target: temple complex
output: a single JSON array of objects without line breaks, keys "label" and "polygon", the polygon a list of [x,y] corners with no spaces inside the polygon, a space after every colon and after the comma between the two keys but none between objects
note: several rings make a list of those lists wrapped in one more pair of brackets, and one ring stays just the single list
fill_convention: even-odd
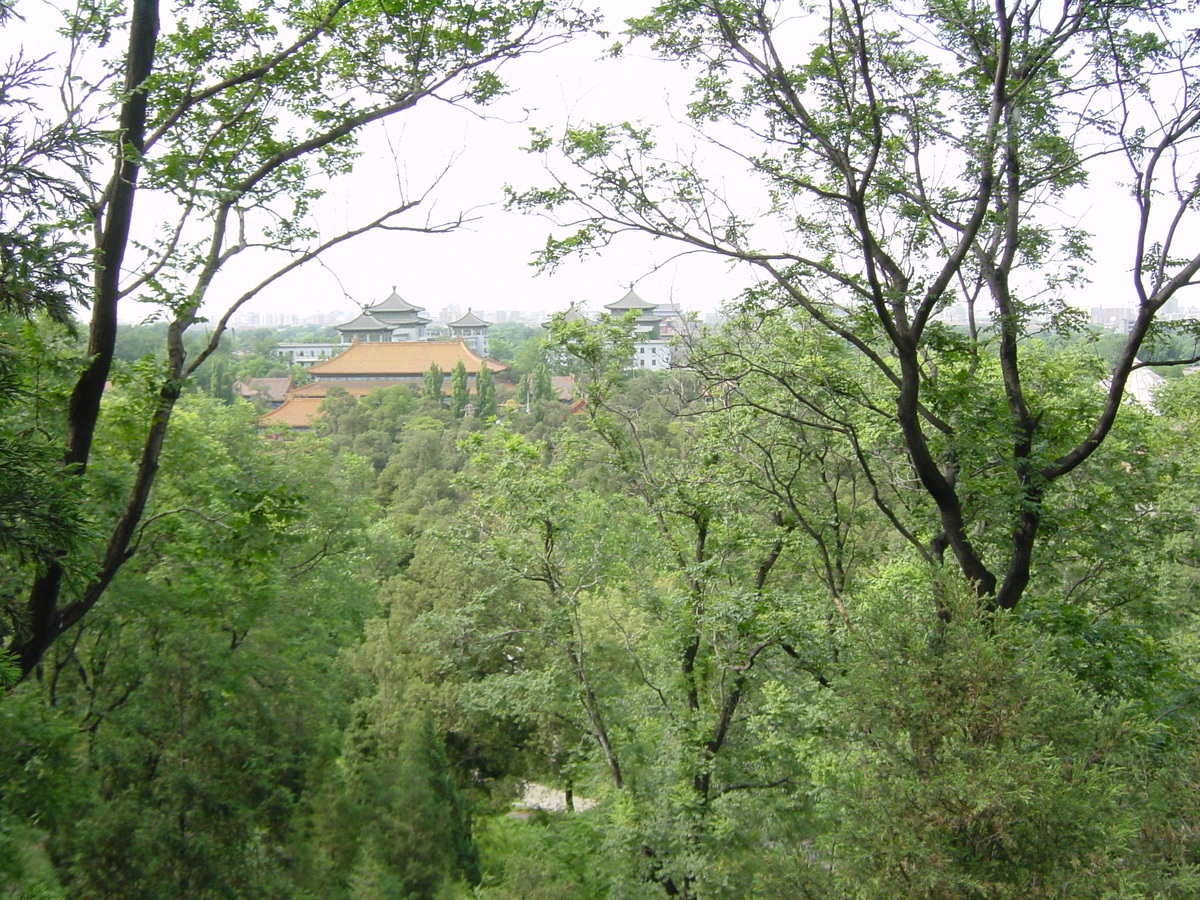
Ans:
[{"label": "temple complex", "polygon": [[485,365],[494,373],[504,371],[508,366],[480,356],[462,341],[402,341],[382,340],[374,342],[354,341],[335,357],[315,363],[306,370],[314,381],[289,392],[285,404],[260,418],[260,425],[285,425],[295,428],[309,427],[318,416],[318,408],[331,389],[339,388],[357,397],[365,396],[375,390],[404,384],[420,390],[426,373],[435,364],[443,372],[444,390],[448,392],[453,370],[461,360],[468,375],[468,383],[472,391],[478,374]]},{"label": "temple complex", "polygon": [[351,343],[356,340],[369,343],[419,341],[426,339],[426,327],[432,320],[421,315],[423,308],[414,306],[401,298],[393,287],[392,293],[380,303],[364,308],[362,313],[354,319],[336,327],[343,343]]}]

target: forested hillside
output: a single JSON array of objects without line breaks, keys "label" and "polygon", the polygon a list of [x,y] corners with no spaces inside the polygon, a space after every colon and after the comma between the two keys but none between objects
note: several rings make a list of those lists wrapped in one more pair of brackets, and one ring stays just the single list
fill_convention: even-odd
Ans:
[{"label": "forested hillside", "polygon": [[[447,406],[399,386],[361,399],[333,396],[315,433],[259,435],[250,403],[183,397],[139,548],[99,606],[0,707],[5,726],[2,868],[8,895],[94,897],[1189,896],[1195,891],[1196,755],[1196,511],[1200,496],[1200,375],[1174,380],[1158,397],[1159,415],[1129,404],[1105,449],[1054,502],[1030,590],[1014,613],[981,606],[967,582],[923,559],[910,543],[935,513],[914,489],[900,446],[842,393],[855,365],[842,347],[804,342],[802,322],[782,317],[744,333],[736,321],[692,347],[695,371],[623,373],[623,324],[558,326],[552,347],[578,371],[588,405],[574,417],[557,401],[505,406],[498,421],[454,417]],[[99,520],[134,470],[126,439],[148,404],[135,367],[110,390],[84,523]],[[1030,342],[1069,410],[1103,402],[1094,340]],[[780,415],[779,353],[847,417],[843,431]],[[507,817],[529,780],[568,793],[576,810]],[[70,371],[69,343],[37,365]]]},{"label": "forested hillside", "polygon": [[[663,3],[630,22],[621,37],[697,74],[689,122],[765,187],[757,212],[704,154],[673,160],[643,124],[572,123],[533,135],[551,185],[510,190],[512,206],[550,212],[562,223],[541,254],[548,267],[636,232],[758,271],[760,283],[728,301],[726,322],[680,342],[681,366],[663,373],[632,369],[635,318],[557,316],[541,334],[511,329],[495,346],[512,367],[470,390],[465,372],[358,396],[331,390],[311,431],[267,431],[231,379],[272,373],[270,334],[226,336],[228,319],[267,285],[367,230],[440,230],[407,198],[334,235],[310,217],[319,182],[351,171],[360,129],[436,99],[480,107],[504,91],[498,64],[598,27],[592,13],[553,3],[197,3],[173,10],[140,0],[64,14],[65,60],[18,54],[0,74],[0,810],[0,898],[589,899],[1193,898],[1200,890],[1200,379],[1197,323],[1178,312],[1198,271],[1195,40],[1181,6],[1100,2],[963,4]],[[1078,311],[1096,243],[1126,254],[1125,282],[1092,287],[1130,306],[1128,327],[1102,334]],[[274,274],[238,287],[224,313],[201,314],[233,257],[252,249],[277,260]],[[1091,214],[1085,200],[1116,163],[1126,213]],[[160,324],[118,329],[117,311],[140,299],[159,311]],[[1140,369],[1170,374],[1149,405],[1126,396]],[[61,122],[42,114],[46,84],[69,103]],[[550,372],[575,375],[573,403],[555,397]]]}]

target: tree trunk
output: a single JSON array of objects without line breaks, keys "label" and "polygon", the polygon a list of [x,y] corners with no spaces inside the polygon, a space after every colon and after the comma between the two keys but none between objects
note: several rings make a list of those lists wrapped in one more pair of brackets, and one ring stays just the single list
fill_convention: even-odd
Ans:
[{"label": "tree trunk", "polygon": [[[114,172],[97,211],[96,235],[95,280],[88,348],[89,363],[74,386],[68,406],[65,464],[81,476],[87,468],[99,414],[101,401],[114,356],[121,271],[129,238],[146,131],[148,100],[143,86],[152,71],[159,26],[158,0],[133,0],[123,100],[119,118]],[[19,662],[21,679],[34,670],[53,641],[69,627],[60,606],[64,569],[53,563],[38,575],[31,588],[28,603],[28,630],[17,638],[9,648]],[[129,540],[119,551],[124,554]]]}]

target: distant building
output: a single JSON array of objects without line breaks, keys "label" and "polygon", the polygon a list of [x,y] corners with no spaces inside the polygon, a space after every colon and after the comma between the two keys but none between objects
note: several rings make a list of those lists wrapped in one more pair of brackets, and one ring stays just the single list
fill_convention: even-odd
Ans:
[{"label": "distant building", "polygon": [[235,381],[233,385],[234,395],[248,400],[277,407],[285,402],[289,394],[295,387],[293,379],[289,376],[280,378],[249,378],[244,381]]},{"label": "distant building", "polygon": [[673,354],[669,341],[660,340],[639,342],[635,344],[633,367],[657,370],[667,369],[673,367]]},{"label": "distant building", "polygon": [[291,363],[310,368],[337,355],[352,343],[399,343],[438,340],[447,335],[454,339],[462,339],[479,357],[487,357],[489,350],[487,330],[491,325],[471,312],[448,325],[433,322],[423,315],[424,309],[407,302],[393,288],[392,293],[380,303],[367,307],[356,317],[335,327],[340,336],[337,343],[282,342],[275,348],[275,354]]},{"label": "distant building", "polygon": [[659,304],[655,309],[655,314],[661,318],[659,329],[660,336],[664,338],[679,336],[687,336],[690,332],[689,321],[686,315],[676,303]]},{"label": "distant building", "polygon": [[230,325],[237,327],[258,327],[261,323],[261,317],[260,313],[253,311],[240,311],[230,319]]},{"label": "distant building", "polygon": [[[618,318],[632,313],[634,317],[634,355],[630,367],[662,371],[682,364],[678,347],[673,345],[672,337],[686,333],[685,319],[677,306],[673,304],[660,307],[643,299],[631,288],[621,299],[604,307],[611,316]],[[574,303],[564,315],[565,321],[587,320]]]},{"label": "distant building", "polygon": [[276,344],[273,351],[274,355],[288,360],[290,364],[308,367],[322,360],[330,358],[343,350],[346,345],[339,343],[321,343],[281,342]]},{"label": "distant building", "polygon": [[341,389],[358,398],[379,389],[405,384],[420,391],[426,373],[435,363],[443,373],[444,390],[448,393],[453,370],[461,360],[468,374],[468,384],[473,389],[478,374],[485,365],[494,373],[508,369],[505,365],[478,355],[461,340],[451,341],[395,341],[355,342],[345,347],[337,356],[314,364],[306,370],[314,381],[291,391],[286,403],[259,419],[260,426],[284,425],[294,428],[307,428],[319,415],[318,408],[332,389]]},{"label": "distant building", "polygon": [[[667,323],[668,317],[661,314],[658,306],[643,299],[631,288],[622,299],[604,307],[614,316],[623,316],[632,312],[636,317],[634,323],[634,358],[632,364],[634,368],[657,370],[670,369],[676,362],[670,337],[674,331]],[[675,320],[682,322],[682,317],[672,316],[672,324]],[[675,312],[677,307],[672,306],[670,311]]]},{"label": "distant building", "polygon": [[631,288],[622,299],[604,306],[613,316],[620,317],[630,313],[635,314],[635,335],[640,336],[644,335],[651,340],[658,339],[660,335],[659,326],[664,318],[656,314],[656,306],[643,299]]},{"label": "distant building", "polygon": [[584,321],[588,321],[586,316],[580,311],[577,305],[572,303],[564,315],[563,320],[567,322]]},{"label": "distant building", "polygon": [[563,376],[551,376],[551,384],[555,391],[557,400],[561,402],[569,403],[574,401],[577,397],[577,393],[576,380],[574,375],[567,375]]},{"label": "distant building", "polygon": [[371,343],[352,343],[337,356],[311,366],[307,371],[314,381],[291,392],[291,397],[326,397],[331,387],[339,387],[357,396],[363,396],[378,388],[406,384],[420,386],[427,371],[435,364],[440,368],[447,385],[457,362],[463,361],[471,384],[482,367],[486,365],[494,372],[504,371],[507,367],[503,364],[481,357],[460,341],[390,341]]},{"label": "distant building", "polygon": [[383,302],[364,308],[359,317],[336,327],[343,343],[351,343],[356,340],[368,343],[418,341],[425,339],[427,326],[432,320],[421,315],[425,309],[410,304],[398,295],[393,287],[392,293]]},{"label": "distant building", "polygon": [[1121,334],[1127,334],[1136,316],[1132,309],[1121,307],[1092,307],[1090,314],[1090,320],[1092,325]]},{"label": "distant building", "polygon": [[481,357],[487,357],[489,352],[488,335],[488,329],[492,324],[481,319],[468,309],[467,314],[448,324],[450,335],[455,339],[460,340]]},{"label": "distant building", "polygon": [[292,397],[278,407],[258,418],[259,427],[267,428],[284,427],[296,430],[309,430],[320,416],[319,407],[324,401],[324,397],[310,398],[298,398]]}]

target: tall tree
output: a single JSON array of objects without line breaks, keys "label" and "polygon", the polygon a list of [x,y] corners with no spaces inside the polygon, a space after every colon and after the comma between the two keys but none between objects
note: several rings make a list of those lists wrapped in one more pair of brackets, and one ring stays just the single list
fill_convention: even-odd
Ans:
[{"label": "tall tree", "polygon": [[[67,588],[61,563],[44,565],[30,587],[21,627],[8,643],[23,673],[31,672],[53,641],[89,612],[130,557],[155,480],[169,424],[184,383],[212,355],[233,312],[267,286],[332,247],[370,229],[444,231],[455,224],[407,226],[399,218],[422,201],[402,196],[373,219],[333,237],[318,238],[307,216],[318,193],[309,178],[317,172],[335,176],[350,170],[357,135],[366,127],[409,110],[425,98],[484,103],[503,88],[494,69],[503,61],[560,39],[586,24],[587,17],[567,4],[537,2],[376,6],[333,0],[313,4],[288,0],[240,10],[216,1],[160,8],[159,0],[131,0],[130,5],[68,12],[61,79],[71,121],[88,121],[88,110],[103,106],[113,85],[88,79],[85,71],[120,72],[115,118],[101,123],[111,172],[104,187],[94,189],[84,178],[76,187],[87,195],[93,224],[88,362],[70,394],[64,464],[82,477],[87,468],[114,351],[118,305],[143,298],[164,306],[169,323],[155,406],[145,422],[135,480],[120,513],[103,525],[108,534],[93,578]],[[214,282],[231,258],[251,249],[282,257],[278,270],[239,295],[220,317],[202,349],[189,357],[183,342]],[[139,219],[139,195],[149,192],[159,201]],[[163,228],[164,208],[176,214]]]},{"label": "tall tree", "polygon": [[494,379],[490,368],[485,363],[481,368],[477,377],[476,388],[477,397],[475,413],[476,417],[486,420],[495,420],[497,409]]},{"label": "tall tree", "polygon": [[[469,519],[479,530],[463,548],[495,582],[486,595],[458,610],[457,626],[437,619],[445,634],[477,633],[470,646],[493,646],[516,663],[491,675],[476,696],[496,698],[507,711],[539,724],[542,745],[558,749],[545,764],[567,785],[587,777],[621,809],[622,841],[637,854],[620,865],[619,880],[656,883],[665,895],[677,897],[734,896],[749,885],[741,841],[753,842],[758,814],[786,797],[800,776],[789,753],[759,755],[759,741],[786,741],[789,728],[802,727],[797,698],[821,691],[830,662],[821,632],[841,630],[832,604],[803,602],[804,546],[791,538],[798,526],[767,492],[748,490],[737,458],[691,431],[695,409],[667,392],[655,393],[651,377],[624,382],[622,367],[628,358],[620,322],[597,329],[559,319],[550,334],[578,360],[589,423],[577,420],[547,443],[528,441],[506,430],[477,435],[467,445],[477,451],[462,481],[472,489]],[[769,680],[782,690],[773,699],[788,707],[788,714],[766,714]],[[721,877],[705,861],[721,855]]]},{"label": "tall tree", "polygon": [[[72,232],[87,220],[90,152],[99,137],[85,118],[67,116],[62,122],[49,121],[38,99],[52,74],[45,56],[17,54],[0,69],[0,310],[26,317],[41,312],[62,323],[68,323],[87,281],[87,246]],[[0,27],[16,15],[12,2],[0,4]],[[27,119],[38,118],[35,128]]]},{"label": "tall tree", "polygon": [[460,359],[451,373],[451,396],[450,411],[456,417],[463,417],[470,401],[468,375],[464,362]]},{"label": "tall tree", "polygon": [[[373,607],[371,564],[367,541],[369,470],[354,456],[336,460],[321,446],[270,446],[253,431],[254,409],[194,395],[182,398],[143,535],[149,547],[128,564],[101,605],[45,656],[41,682],[26,684],[19,693],[40,696],[87,738],[81,756],[91,778],[85,809],[56,829],[47,845],[69,897],[144,897],[228,894],[251,897],[280,896],[291,876],[282,860],[290,854],[308,767],[335,743],[355,690],[336,660]],[[97,476],[116,483],[129,478],[130,453],[118,438],[146,412],[145,385],[125,381],[110,389],[91,467]]]},{"label": "tall tree", "polygon": [[[775,0],[664,2],[629,27],[665,58],[695,67],[700,72],[690,116],[765,185],[765,210],[739,207],[740,198],[695,166],[658,158],[650,131],[629,125],[570,127],[559,141],[542,134],[533,149],[561,152],[574,166],[552,187],[519,195],[518,204],[581,213],[575,232],[548,241],[546,264],[629,229],[672,240],[753,266],[764,279],[744,300],[748,311],[796,310],[798,325],[834,336],[875,370],[860,401],[899,442],[934,515],[908,531],[931,564],[949,557],[989,606],[1014,608],[1029,585],[1036,543],[1055,491],[1109,437],[1124,391],[1160,313],[1200,272],[1195,220],[1199,160],[1189,150],[1200,130],[1195,40],[1179,15],[1185,4],[1117,5],[1101,0],[1072,0],[1052,10],[1036,0],[1016,0],[984,7],[955,2],[902,7],[875,0],[852,0],[795,14]],[[1135,308],[1134,320],[1098,403],[1062,416],[1022,341],[1043,323],[1069,329],[1079,316],[1063,302],[1068,288],[1084,280],[1090,236],[1062,212],[1092,182],[1122,178],[1128,212],[1084,219],[1083,224],[1123,240],[1130,274],[1119,300]],[[837,428],[797,384],[791,415],[811,415]],[[955,304],[969,323],[963,335],[943,327],[937,315]],[[975,452],[990,462],[980,469],[963,461]],[[984,508],[977,499],[1000,495],[1004,502]]]},{"label": "tall tree", "polygon": [[536,369],[531,377],[532,381],[530,388],[534,402],[542,402],[554,400],[557,396],[546,364],[540,364]]},{"label": "tall tree", "polygon": [[422,396],[425,400],[441,405],[443,398],[443,390],[444,376],[440,368],[436,363],[432,363],[429,369],[424,373]]},{"label": "tall tree", "polygon": [[383,735],[366,729],[351,729],[336,771],[317,802],[313,832],[314,886],[332,900],[367,900],[384,897],[436,900],[447,895],[447,886],[456,882],[476,884],[480,879],[478,857],[471,837],[466,808],[429,712],[414,715],[410,714],[395,727],[395,733]]},{"label": "tall tree", "polygon": [[[33,563],[77,565],[83,534],[79,488],[61,467],[61,453],[38,412],[20,408],[46,374],[42,366],[58,367],[42,350],[60,341],[32,323],[44,316],[66,335],[73,336],[72,302],[81,299],[86,282],[87,247],[72,231],[87,220],[87,170],[90,146],[97,140],[84,121],[51,122],[44,119],[39,99],[45,96],[50,72],[44,57],[17,55],[0,65],[0,506],[4,511],[0,528],[0,548],[6,570],[19,571]],[[11,633],[7,623],[14,611],[11,591],[5,591],[0,641]],[[0,27],[15,15],[11,3],[0,4]],[[45,398],[49,409],[62,400]]]}]

